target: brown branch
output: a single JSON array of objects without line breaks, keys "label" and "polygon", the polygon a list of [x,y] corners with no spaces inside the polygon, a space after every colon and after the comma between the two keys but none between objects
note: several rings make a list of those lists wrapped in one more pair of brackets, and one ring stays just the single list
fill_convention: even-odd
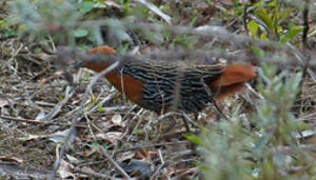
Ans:
[{"label": "brown branch", "polygon": [[[69,141],[74,134],[75,132],[77,123],[80,121],[84,106],[88,100],[89,99],[89,95],[92,90],[92,87],[96,84],[97,80],[104,76],[108,73],[110,72],[118,66],[119,66],[120,62],[121,61],[117,61],[111,65],[96,76],[94,78],[87,87],[79,107],[80,107],[79,111],[75,114],[73,119],[72,120],[72,125],[70,129],[69,134],[65,137],[63,146],[62,147],[59,155],[54,164],[54,167],[51,174],[47,177],[50,180],[56,179],[55,178],[56,174],[59,167],[62,159],[65,153],[66,147],[67,146]],[[63,60],[66,58],[72,57],[76,54],[68,54],[70,56],[66,56],[67,54],[65,50],[64,48],[60,48],[60,51],[56,52],[58,53],[58,58]]]},{"label": "brown branch", "polygon": [[129,180],[130,178],[131,180],[131,178],[119,164],[112,158],[111,157],[102,146],[98,146],[99,151],[104,155],[115,168],[123,177]]},{"label": "brown branch", "polygon": [[244,8],[242,16],[243,25],[246,32],[246,35],[249,36],[249,33],[247,25],[248,13],[248,8],[249,6],[247,2],[244,6]]},{"label": "brown branch", "polygon": [[74,168],[74,171],[79,173],[84,174],[91,176],[98,177],[96,178],[109,179],[113,180],[116,179],[111,177],[111,176],[99,173],[98,173],[88,170],[81,168]]},{"label": "brown branch", "polygon": [[305,0],[305,3],[303,13],[303,23],[304,21],[303,26],[304,26],[303,28],[302,41],[304,48],[310,49],[310,48],[308,44],[307,39],[309,28],[309,17],[308,19],[309,9],[310,2],[309,0]]},{"label": "brown branch", "polygon": [[62,109],[62,108],[69,100],[73,95],[75,93],[70,91],[72,91],[71,87],[67,86],[65,92],[65,98],[60,102],[56,105],[55,106],[53,110],[44,117],[43,116],[43,120],[47,121],[51,121]]},{"label": "brown branch", "polygon": [[27,123],[38,124],[53,125],[61,125],[61,123],[49,122],[42,121],[38,120],[27,119],[19,118],[12,117],[0,115],[0,119],[5,119],[11,121],[22,122]]}]

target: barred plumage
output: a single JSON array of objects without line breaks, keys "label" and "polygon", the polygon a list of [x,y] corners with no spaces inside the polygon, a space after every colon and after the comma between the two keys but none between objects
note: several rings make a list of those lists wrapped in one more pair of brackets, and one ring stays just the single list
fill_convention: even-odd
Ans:
[{"label": "barred plumage", "polygon": [[[126,56],[122,56],[122,60],[121,65],[105,76],[120,92],[125,93],[127,97],[140,106],[158,113],[162,113],[170,111],[198,112],[203,109],[212,98],[222,98],[229,94],[239,91],[245,82],[256,77],[253,66],[242,64],[231,65],[226,67],[222,65],[199,65],[187,66],[180,64],[157,61],[140,61],[132,57]],[[106,60],[84,61],[80,65],[98,72],[102,71],[114,61]],[[103,46],[92,49],[89,53],[94,54],[98,53],[105,54],[116,54],[115,50],[106,46]]]}]

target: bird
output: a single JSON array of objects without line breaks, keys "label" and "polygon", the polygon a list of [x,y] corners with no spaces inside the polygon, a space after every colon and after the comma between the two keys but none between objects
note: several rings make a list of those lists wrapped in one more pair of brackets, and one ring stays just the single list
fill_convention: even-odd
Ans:
[{"label": "bird", "polygon": [[[120,65],[105,75],[105,78],[119,91],[134,103],[144,108],[155,112],[158,114],[163,114],[167,112],[175,111],[187,113],[196,113],[201,111],[209,104],[219,102],[229,96],[242,91],[245,87],[245,83],[257,77],[256,67],[245,63],[238,63],[226,65],[221,64],[197,65],[184,66],[180,63],[161,61],[142,61],[132,56],[126,56],[121,59]],[[118,59],[114,58],[119,56],[116,50],[108,46],[99,46],[87,51],[88,55],[110,56],[110,58],[94,58],[87,60],[83,60],[77,64],[77,67],[89,69],[99,73],[108,67]]]}]

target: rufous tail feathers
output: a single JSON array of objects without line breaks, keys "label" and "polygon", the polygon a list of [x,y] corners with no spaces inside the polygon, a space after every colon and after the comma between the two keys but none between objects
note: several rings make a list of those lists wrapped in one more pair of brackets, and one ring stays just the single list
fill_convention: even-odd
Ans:
[{"label": "rufous tail feathers", "polygon": [[223,72],[219,78],[214,82],[210,86],[212,90],[217,94],[216,98],[219,102],[220,101],[227,96],[229,96],[241,91],[244,89],[244,83],[251,80],[256,78],[257,76],[256,71],[256,67],[255,67],[251,65],[244,64],[238,63],[240,64],[234,64],[224,67]]}]

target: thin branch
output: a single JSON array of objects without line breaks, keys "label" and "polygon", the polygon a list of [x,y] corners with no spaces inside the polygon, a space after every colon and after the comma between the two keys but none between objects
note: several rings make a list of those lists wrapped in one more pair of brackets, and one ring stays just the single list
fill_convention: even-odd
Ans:
[{"label": "thin branch", "polygon": [[63,106],[67,103],[72,96],[73,96],[74,92],[70,86],[67,86],[65,92],[65,98],[57,104],[51,112],[44,117],[42,118],[46,121],[50,121],[61,111]]},{"label": "thin branch", "polygon": [[111,177],[111,176],[99,173],[94,172],[92,171],[81,168],[74,168],[74,171],[79,173],[89,175],[89,177],[92,176],[99,178],[105,179],[109,179],[113,180],[116,179]]},{"label": "thin branch", "polygon": [[[63,146],[62,147],[59,155],[54,164],[54,167],[51,174],[48,177],[49,180],[51,180],[55,179],[56,174],[61,162],[61,160],[63,157],[65,153],[66,145],[67,147],[71,136],[75,133],[76,126],[79,121],[80,121],[82,113],[84,106],[88,100],[89,99],[89,95],[92,90],[92,88],[100,78],[105,76],[106,74],[110,72],[118,66],[119,66],[120,62],[121,61],[116,61],[115,63],[111,64],[111,65],[96,76],[94,78],[87,87],[81,102],[79,111],[75,114],[73,119],[72,120],[72,125],[70,129],[69,134],[65,137]],[[62,51],[65,49],[60,49],[62,50],[58,52],[59,58],[64,59],[65,57],[65,51]],[[71,54],[74,55],[76,54]],[[72,56],[67,56],[70,57]]]},{"label": "thin branch", "polygon": [[111,157],[107,152],[102,146],[98,146],[99,151],[104,155],[115,168],[123,177],[127,179],[131,179],[131,178],[119,164],[112,158]]},{"label": "thin branch", "polygon": [[304,22],[303,26],[304,26],[303,28],[302,41],[304,48],[310,49],[309,45],[308,44],[307,39],[309,28],[309,20],[308,16],[309,12],[309,6],[310,2],[309,0],[305,0],[304,8],[303,13],[303,22]]},{"label": "thin branch", "polygon": [[243,14],[242,15],[243,25],[246,32],[246,35],[249,36],[249,33],[247,25],[248,13],[248,8],[249,6],[247,2],[244,6]]},{"label": "thin branch", "polygon": [[5,119],[11,121],[21,122],[28,123],[37,124],[52,125],[61,125],[61,123],[51,122],[47,122],[39,120],[28,119],[18,118],[6,116],[0,115],[0,119]]}]

